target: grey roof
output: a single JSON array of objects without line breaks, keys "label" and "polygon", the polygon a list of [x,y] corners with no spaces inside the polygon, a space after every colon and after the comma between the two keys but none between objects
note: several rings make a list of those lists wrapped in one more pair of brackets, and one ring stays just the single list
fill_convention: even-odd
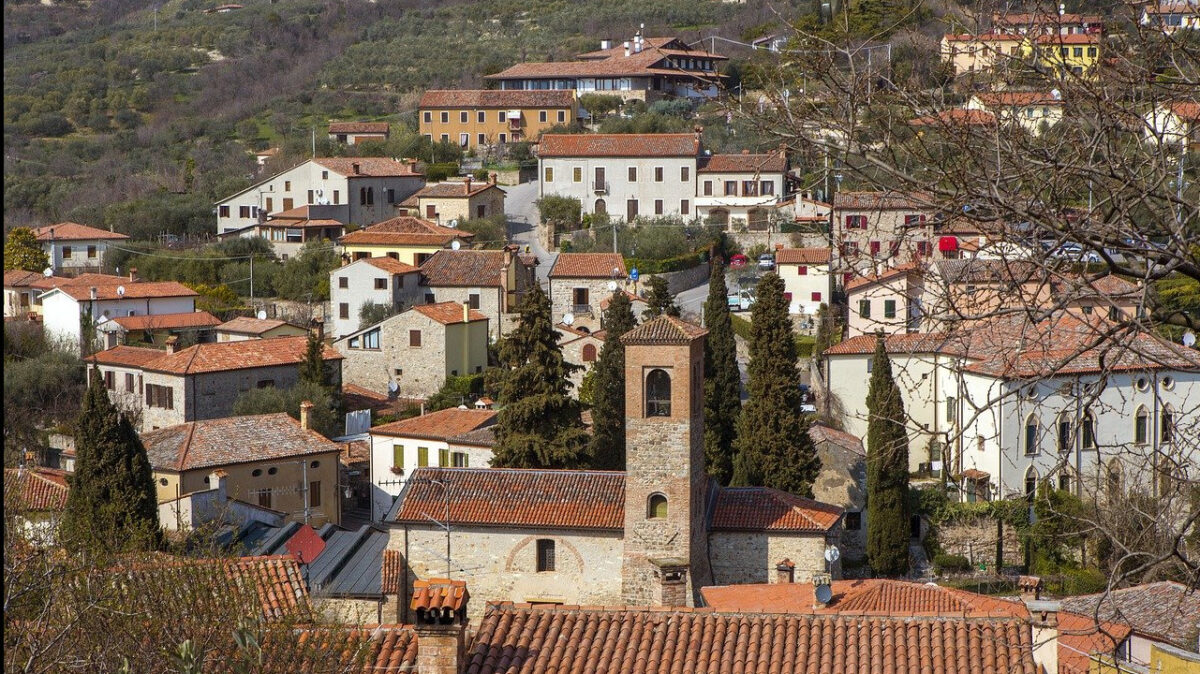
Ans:
[{"label": "grey roof", "polygon": [[265,535],[259,534],[245,541],[246,555],[251,556],[263,556],[287,554],[286,543],[301,528],[302,524],[298,522],[287,522],[282,527],[271,527]]},{"label": "grey roof", "polygon": [[495,425],[481,428],[453,436],[447,439],[448,444],[453,445],[468,445],[486,447],[493,447],[495,443]]},{"label": "grey roof", "polygon": [[324,550],[308,566],[308,582],[313,596],[352,596],[357,597],[382,595],[382,577],[383,555],[389,538],[386,532],[371,525],[363,525],[358,531],[350,531],[325,527],[319,532],[326,543]]}]

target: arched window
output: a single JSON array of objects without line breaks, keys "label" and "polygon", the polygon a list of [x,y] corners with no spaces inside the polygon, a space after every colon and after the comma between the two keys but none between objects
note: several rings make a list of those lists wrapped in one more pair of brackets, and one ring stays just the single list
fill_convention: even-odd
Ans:
[{"label": "arched window", "polygon": [[1072,447],[1072,426],[1070,418],[1067,412],[1059,415],[1057,422],[1057,447],[1059,452],[1068,452]]},{"label": "arched window", "polygon": [[1038,453],[1038,421],[1034,415],[1030,414],[1026,419],[1024,427],[1024,450],[1026,455],[1033,455]]},{"label": "arched window", "polygon": [[1025,473],[1024,488],[1026,497],[1031,498],[1036,494],[1038,479],[1038,474],[1035,468],[1030,466]]},{"label": "arched window", "polygon": [[655,369],[648,374],[645,385],[646,417],[662,416],[667,417],[671,415],[671,383],[669,374],[661,369]]},{"label": "arched window", "polygon": [[1149,433],[1149,417],[1145,407],[1139,406],[1135,414],[1134,442],[1139,445],[1144,444],[1148,441]]},{"label": "arched window", "polygon": [[1174,419],[1173,410],[1168,406],[1163,409],[1161,413],[1160,426],[1160,433],[1161,443],[1168,444],[1172,442],[1174,438]]},{"label": "arched window", "polygon": [[594,344],[584,344],[582,351],[582,360],[585,362],[592,362],[596,361],[597,355],[597,350]]},{"label": "arched window", "polygon": [[607,215],[607,207],[605,199],[596,199],[594,207],[594,213],[598,215]]},{"label": "arched window", "polygon": [[668,509],[668,503],[666,495],[655,493],[650,496],[648,500],[647,511],[647,519],[663,519],[667,517]]},{"label": "arched window", "polygon": [[1089,411],[1084,414],[1081,423],[1081,436],[1082,442],[1081,444],[1083,449],[1096,449],[1095,426],[1094,416]]},{"label": "arched window", "polygon": [[1072,479],[1070,472],[1065,469],[1058,474],[1058,489],[1062,491],[1069,492],[1071,491]]}]

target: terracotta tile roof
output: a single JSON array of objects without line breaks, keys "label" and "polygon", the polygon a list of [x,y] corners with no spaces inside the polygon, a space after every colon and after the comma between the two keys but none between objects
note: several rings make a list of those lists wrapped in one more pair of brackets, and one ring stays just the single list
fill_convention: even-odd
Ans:
[{"label": "terracotta tile roof", "polygon": [[1079,33],[1063,35],[1059,34],[1047,35],[1042,35],[1037,38],[1038,44],[1061,44],[1065,45],[1086,44],[1099,44],[1102,39],[1100,34]]},{"label": "terracotta tile roof", "polygon": [[143,433],[141,437],[153,469],[177,472],[252,462],[340,451],[341,447],[312,430],[306,430],[285,412],[263,415],[238,416],[190,422]]},{"label": "terracotta tile roof", "polygon": [[921,193],[873,192],[857,192],[843,191],[835,194],[833,208],[842,210],[929,210],[933,202],[929,195]]},{"label": "terracotta tile roof", "polygon": [[[307,335],[218,343],[206,343],[195,345],[172,354],[166,354],[142,367],[146,370],[184,375],[293,364],[297,365],[303,361],[307,347]],[[344,357],[331,346],[324,345],[324,360],[340,360]]]},{"label": "terracotta tile roof", "polygon": [[126,330],[178,329],[183,328],[213,327],[222,323],[219,319],[205,311],[195,311],[178,313],[128,316],[122,316],[111,319],[111,322],[116,323]]},{"label": "terracotta tile roof", "polygon": [[976,41],[999,42],[1023,42],[1027,38],[1023,35],[1014,33],[1008,33],[990,32],[992,33],[974,34],[945,34],[942,40],[950,42],[967,42]]},{"label": "terracotta tile roof", "polygon": [[1200,120],[1200,102],[1194,101],[1175,101],[1167,104],[1172,113],[1184,119],[1195,122]]},{"label": "terracotta tile roof", "polygon": [[643,323],[620,337],[622,343],[629,345],[678,345],[687,344],[709,333],[705,329],[672,316],[662,315]]},{"label": "terracotta tile roof", "polygon": [[255,335],[260,335],[285,325],[289,325],[286,321],[275,319],[261,319],[254,317],[236,317],[217,326],[217,331],[228,333]]},{"label": "terracotta tile roof", "polygon": [[4,500],[6,509],[40,512],[49,511],[62,511],[65,507],[69,490],[65,472],[41,468],[6,468],[4,472]]},{"label": "terracotta tile roof", "polygon": [[889,579],[860,579],[856,580],[834,580],[831,585],[833,595],[829,604],[822,608],[814,608],[814,586],[810,583],[757,584],[705,587],[701,592],[706,604],[719,611],[744,612],[867,615],[900,617],[929,616],[980,618],[989,617],[1028,617],[1028,611],[1022,603],[931,584]]},{"label": "terracotta tile roof", "polygon": [[464,321],[464,305],[456,302],[441,302],[430,304],[420,304],[413,307],[415,311],[441,324],[446,325],[468,322],[487,321],[487,316],[478,310],[468,309],[467,321]]},{"label": "terracotta tile roof", "polygon": [[422,278],[422,285],[436,287],[440,286],[471,287],[497,287],[502,285],[504,270],[504,251],[439,250],[421,266]]},{"label": "terracotta tile roof", "polygon": [[1082,615],[1061,610],[1058,614],[1058,656],[1059,674],[1087,674],[1094,671],[1091,667],[1094,661],[1091,655],[1096,654],[1112,655],[1120,644],[1130,637],[1133,631],[1129,625],[1107,621],[1097,621],[1093,615]]},{"label": "terracotta tile roof", "polygon": [[404,571],[404,562],[402,553],[398,550],[386,549],[383,552],[381,575],[381,594],[398,594],[401,590],[401,582]]},{"label": "terracotta tile roof", "polygon": [[411,216],[399,216],[375,224],[360,230],[343,235],[338,241],[343,245],[446,245],[456,238],[466,241],[474,239],[474,234],[466,231],[442,226],[423,219]]},{"label": "terracotta tile roof", "polygon": [[330,122],[328,134],[351,134],[355,133],[374,134],[388,134],[390,126],[387,122]]},{"label": "terracotta tile roof", "polygon": [[[948,342],[947,337],[944,333],[913,333],[905,334],[889,335],[885,340],[885,348],[889,354],[931,353],[947,346]],[[844,340],[828,349],[823,353],[831,355],[873,354],[875,350],[876,335],[861,335]]]},{"label": "terracotta tile roof", "polygon": [[780,153],[755,154],[743,153],[741,154],[716,154],[699,158],[698,163],[697,173],[784,173],[787,169],[787,158]]},{"label": "terracotta tile roof", "polygon": [[560,253],[549,273],[549,278],[593,278],[610,279],[614,277],[613,270],[618,270],[617,277],[622,279],[627,276],[627,272],[623,257],[619,254],[611,253]]},{"label": "terracotta tile roof", "polygon": [[373,435],[381,435],[442,440],[495,424],[497,412],[492,410],[485,410],[449,408],[427,414],[374,427],[369,432]]},{"label": "terracotta tile roof", "polygon": [[696,134],[549,134],[543,136],[538,146],[538,155],[544,158],[559,157],[686,157],[699,155],[700,144]]},{"label": "terracotta tile roof", "polygon": [[393,258],[385,256],[376,256],[372,257],[364,258],[361,261],[391,274],[406,274],[419,272],[419,267],[407,264]]},{"label": "terracotta tile roof", "polygon": [[975,94],[982,104],[988,107],[1001,106],[1023,107],[1036,105],[1041,106],[1060,106],[1064,104],[1061,98],[1055,98],[1051,92],[1027,91],[999,91]]},{"label": "terracotta tile roof", "polygon": [[574,90],[496,90],[430,90],[425,92],[419,102],[419,109],[436,108],[501,108],[510,109],[572,107],[575,102]]},{"label": "terracotta tile roof", "polygon": [[130,239],[128,235],[118,233],[67,221],[37,228],[33,230],[38,241],[43,242],[54,240],[59,241],[82,240],[111,240]]},{"label": "terracotta tile roof", "polygon": [[1096,15],[1084,15],[1076,13],[1036,12],[1038,13],[1010,13],[1006,14],[994,13],[992,17],[994,24],[1016,26],[1025,26],[1029,25],[1051,27],[1086,23],[1091,24],[1103,24],[1103,17]]},{"label": "terracotta tile roof", "polygon": [[30,287],[34,283],[45,278],[43,274],[39,272],[33,272],[17,269],[12,270],[6,270],[4,273],[4,288]]},{"label": "terracotta tile roof", "polygon": [[951,126],[988,126],[996,124],[996,117],[993,113],[983,110],[954,108],[940,111],[933,114],[912,119],[908,123],[913,126],[928,126],[932,127]]},{"label": "terracotta tile roof", "polygon": [[857,276],[844,285],[847,292],[863,288],[907,275],[920,275],[922,270],[920,266],[915,262],[911,262],[887,269],[874,274],[863,276]]},{"label": "terracotta tile roof", "polygon": [[112,286],[135,282],[126,277],[103,274],[86,273],[73,277],[63,277],[55,276],[47,277],[31,282],[32,287],[45,290],[66,286],[80,285],[93,286],[112,285]]},{"label": "terracotta tile roof", "polygon": [[825,246],[818,248],[785,248],[776,251],[775,256],[776,264],[820,265],[829,263],[831,259],[831,250]]},{"label": "terracotta tile roof", "polygon": [[1006,283],[1013,280],[1022,283],[1039,280],[1041,267],[1032,262],[1021,260],[984,259],[940,260],[933,263],[933,270],[948,283]]},{"label": "terracotta tile roof", "polygon": [[165,352],[161,349],[120,345],[97,353],[87,358],[89,362],[111,366],[141,368],[163,356]]},{"label": "terracotta tile roof", "polygon": [[1100,620],[1117,621],[1130,625],[1135,632],[1155,640],[1164,640],[1183,649],[1196,650],[1200,636],[1200,591],[1172,581],[1162,581],[1112,591],[1107,594],[1097,594],[1063,598],[1062,608],[1087,616],[1099,616]]},{"label": "terracotta tile roof", "polygon": [[[126,280],[122,282],[99,285],[89,285],[85,283],[74,283],[61,285],[56,288],[78,301],[88,301],[91,297],[91,289],[96,288],[96,300],[114,300],[119,298],[136,299],[180,297],[193,297],[198,296],[197,292],[182,284],[174,281],[156,282],[134,282]],[[118,292],[119,288],[123,289],[123,295]]]},{"label": "terracotta tile roof", "polygon": [[431,611],[436,611],[435,615],[446,611],[455,612],[462,610],[465,606],[469,598],[465,581],[442,578],[431,578],[414,581],[412,597],[410,603],[410,609],[420,615]]},{"label": "terracotta tile roof", "polygon": [[[385,158],[373,157],[343,157],[339,158],[315,158],[311,161],[330,170],[347,177],[357,176],[380,177],[394,177],[417,176],[424,175],[416,171],[412,163]],[[354,169],[354,165],[358,165],[358,173]]]},{"label": "terracotta tile roof", "polygon": [[1159,2],[1149,4],[1143,9],[1147,12],[1152,14],[1165,13],[1190,13],[1194,14],[1200,11],[1200,6],[1193,0],[1178,0],[1174,1],[1166,0],[1159,0]]},{"label": "terracotta tile roof", "polygon": [[844,509],[839,507],[764,487],[731,487],[719,489],[711,524],[712,530],[799,531],[814,532],[831,530],[837,523]]},{"label": "terracotta tile roof", "polygon": [[473,181],[469,183],[463,179],[462,181],[448,181],[427,185],[412,196],[410,200],[406,200],[405,205],[412,199],[427,198],[467,198],[475,196],[489,189],[499,189],[495,184],[485,181]]},{"label": "terracotta tile roof", "polygon": [[451,495],[449,520],[454,524],[467,524],[503,527],[531,527],[620,530],[624,524],[624,472],[501,469],[491,468],[419,468],[413,474],[388,519],[397,523],[428,524],[426,513],[444,517],[445,496],[441,486],[426,481],[436,479],[448,485]]},{"label": "terracotta tile roof", "polygon": [[1136,283],[1127,280],[1113,274],[1108,274],[1097,279],[1091,279],[1081,278],[1080,282],[1086,284],[1098,294],[1111,297],[1136,293],[1140,291],[1141,287]]},{"label": "terracotta tile roof", "polygon": [[810,425],[808,433],[815,443],[829,442],[854,453],[865,456],[862,439],[854,435],[817,423]]},{"label": "terracotta tile roof", "polygon": [[128,584],[128,591],[137,593],[125,599],[137,607],[151,598],[142,596],[136,590],[145,583],[161,585],[158,579],[172,578],[176,584],[182,582],[198,587],[215,587],[213,591],[187,593],[185,602],[206,601],[228,604],[230,601],[261,605],[261,618],[269,620],[306,619],[311,613],[308,592],[299,561],[291,555],[279,555],[220,559],[166,558],[113,571],[139,581]]},{"label": "terracotta tile roof", "polygon": [[262,648],[270,664],[269,670],[275,672],[337,672],[343,674],[408,674],[417,671],[418,637],[411,626],[393,625],[383,625],[368,627],[302,627],[295,632],[295,640],[275,650],[269,642]]},{"label": "terracotta tile roof", "polygon": [[1036,674],[1030,630],[1020,619],[877,618],[720,613],[699,609],[607,608],[563,606],[548,608],[503,603],[489,605],[467,654],[468,674],[491,674],[503,672],[621,672],[627,674],[661,674],[702,671],[711,674],[763,674],[783,672],[820,672],[824,674],[858,674],[864,672],[953,672],[957,674]]}]

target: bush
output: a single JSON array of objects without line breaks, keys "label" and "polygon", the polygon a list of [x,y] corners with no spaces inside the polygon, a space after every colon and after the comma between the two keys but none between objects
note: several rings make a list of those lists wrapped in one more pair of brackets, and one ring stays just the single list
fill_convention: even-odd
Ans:
[{"label": "bush", "polygon": [[456,162],[445,162],[443,163],[431,163],[426,165],[425,170],[425,176],[428,183],[434,183],[443,181],[450,177],[457,176],[459,171],[459,164]]},{"label": "bush", "polygon": [[707,258],[707,251],[700,251],[663,259],[656,259],[625,257],[626,269],[637,268],[640,274],[659,274],[685,270],[706,262]]},{"label": "bush", "polygon": [[560,226],[570,230],[578,229],[581,223],[581,214],[582,206],[580,200],[576,198],[556,195],[548,195],[538,199],[535,203],[539,211],[540,216],[543,223],[554,222]]},{"label": "bush", "polygon": [[475,234],[474,244],[487,248],[497,249],[502,247],[507,242],[507,219],[502,213],[491,217],[472,219],[463,221],[458,224],[459,229]]},{"label": "bush", "polygon": [[1058,574],[1049,576],[1045,583],[1045,588],[1047,592],[1057,596],[1070,596],[1102,592],[1107,588],[1108,580],[1104,573],[1096,569],[1090,568],[1080,568],[1078,569],[1063,569]]},{"label": "bush", "polygon": [[335,408],[333,399],[329,392],[320,385],[308,382],[301,382],[288,389],[272,387],[251,389],[239,395],[234,403],[233,411],[234,415],[257,415],[284,412],[298,421],[301,402],[308,401],[313,402],[312,421],[313,429],[329,438],[340,434],[339,416]]},{"label": "bush", "polygon": [[939,554],[933,558],[933,565],[936,572],[941,573],[960,573],[970,571],[972,567],[968,559],[962,555],[944,554]]}]

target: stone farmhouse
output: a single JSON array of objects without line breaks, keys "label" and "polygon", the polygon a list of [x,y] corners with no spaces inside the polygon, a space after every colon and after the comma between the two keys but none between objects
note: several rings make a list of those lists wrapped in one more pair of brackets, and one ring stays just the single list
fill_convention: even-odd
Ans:
[{"label": "stone farmhouse", "polygon": [[834,196],[832,239],[839,258],[837,272],[867,274],[921,259],[928,259],[934,255],[933,234],[933,211],[926,195],[877,192],[838,192],[838,193]]},{"label": "stone farmhouse", "polygon": [[560,321],[568,314],[572,315],[574,325],[585,327],[592,331],[600,329],[602,311],[598,303],[603,299],[608,298],[617,290],[625,288],[628,275],[622,255],[614,253],[560,253],[548,275],[549,294],[554,320]]},{"label": "stone farmhouse", "polygon": [[510,245],[499,251],[485,250],[440,250],[420,266],[425,303],[450,302],[468,305],[470,309],[477,310],[488,318],[490,335],[493,340],[508,333],[516,324],[519,318],[517,311],[521,297],[536,282],[535,268],[538,263],[536,257],[517,253],[517,247]]},{"label": "stone farmhouse", "polygon": [[[385,520],[391,531],[390,549],[400,550],[412,574],[405,589],[411,596],[414,581],[469,571],[476,594],[493,599],[540,603],[621,604],[633,606],[697,606],[700,589],[704,585],[766,581],[784,559],[794,562],[797,582],[807,582],[815,574],[841,571],[837,564],[827,568],[824,548],[840,541],[842,508],[766,488],[723,488],[711,483],[704,471],[703,434],[703,358],[705,330],[665,315],[643,324],[622,337],[626,350],[627,470],[623,472],[457,468],[417,468]],[[450,524],[448,533],[433,520]]]},{"label": "stone farmhouse", "polygon": [[130,239],[127,235],[71,222],[62,222],[34,229],[34,234],[43,251],[48,255],[50,267],[54,273],[74,276],[83,273],[97,273],[104,270],[104,261],[108,247]]},{"label": "stone farmhouse", "polygon": [[463,221],[504,215],[505,192],[495,184],[496,173],[492,173],[487,182],[476,182],[469,176],[462,180],[454,180],[428,185],[400,204],[399,209],[402,214],[412,214],[440,224],[444,223],[453,226]]},{"label": "stone farmhouse", "polygon": [[390,125],[386,122],[330,122],[328,130],[328,135],[330,140],[352,146],[365,141],[387,141],[390,135]]},{"label": "stone farmhouse", "polygon": [[[138,347],[120,346],[97,353],[86,360],[99,368],[110,397],[118,407],[135,415],[143,432],[188,422],[229,417],[238,396],[251,388],[290,387],[299,381],[299,366],[306,352],[307,336],[199,344],[179,351],[170,343],[165,351]],[[342,355],[327,345],[324,350],[328,381],[340,389]]]},{"label": "stone farmhouse", "polygon": [[168,340],[174,338],[176,343],[191,344],[216,341],[215,331],[221,324],[221,320],[203,310],[178,313],[123,316],[117,316],[97,326],[97,335],[105,348],[111,348],[118,345],[141,346],[165,348]]},{"label": "stone farmhouse", "polygon": [[696,215],[706,222],[723,225],[732,230],[744,227],[752,231],[766,231],[777,215],[787,188],[785,177],[788,171],[788,161],[785,153],[751,154],[748,150],[738,154],[718,154],[699,157],[697,166]]}]

